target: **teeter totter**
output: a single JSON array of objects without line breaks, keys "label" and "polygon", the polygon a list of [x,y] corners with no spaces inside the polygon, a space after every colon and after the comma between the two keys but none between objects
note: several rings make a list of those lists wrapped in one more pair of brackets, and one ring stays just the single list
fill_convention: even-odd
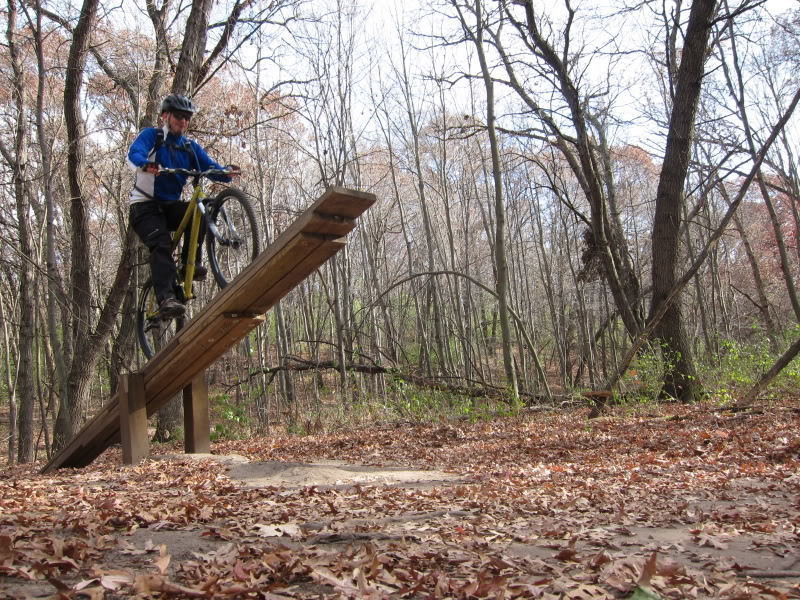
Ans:
[{"label": "teeter totter", "polygon": [[265,319],[265,313],[346,244],[345,236],[355,228],[357,218],[375,202],[375,195],[334,186],[329,189],[223,290],[138,372],[121,375],[117,392],[91,420],[87,422],[70,443],[51,458],[41,471],[47,473],[65,467],[85,467],[111,445],[121,441],[123,464],[136,464],[149,454],[147,419],[179,392],[183,390],[186,453],[201,453],[210,451],[209,405],[205,369]]}]

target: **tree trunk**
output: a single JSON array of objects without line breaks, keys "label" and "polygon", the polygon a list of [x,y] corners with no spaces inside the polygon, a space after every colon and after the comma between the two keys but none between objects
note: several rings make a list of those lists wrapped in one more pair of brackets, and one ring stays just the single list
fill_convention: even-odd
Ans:
[{"label": "tree trunk", "polygon": [[6,302],[5,295],[0,291],[0,322],[2,322],[5,378],[5,385],[7,390],[9,411],[8,418],[8,424],[9,434],[7,452],[7,456],[8,464],[13,464],[16,456],[17,422],[17,405],[15,383],[14,370],[11,359],[12,353],[12,342],[8,326],[9,320],[6,308]]},{"label": "tree trunk", "polygon": [[480,65],[486,94],[487,125],[491,159],[495,224],[494,259],[503,362],[505,377],[505,384],[515,400],[519,395],[517,376],[514,362],[508,302],[509,293],[508,264],[506,245],[506,212],[505,208],[499,146],[495,120],[494,91],[494,83],[484,49],[484,38],[485,28],[482,4],[480,0],[475,0],[474,5],[469,7],[475,18],[475,30],[471,29],[459,6],[455,5],[463,31],[474,44]]},{"label": "tree trunk", "polygon": [[[779,349],[778,331],[772,316],[770,303],[766,294],[765,288],[758,259],[750,243],[745,227],[738,215],[734,215],[733,219],[737,230],[738,230],[752,274],[758,301],[754,303],[762,317],[765,328],[765,332],[769,341],[771,351],[776,355]],[[727,198],[727,193],[723,192],[723,195]]]},{"label": "tree trunk", "polygon": [[[511,22],[539,60],[544,63],[548,76],[552,78],[556,93],[566,103],[569,113],[569,121],[575,130],[574,136],[565,136],[561,129],[561,117],[542,107],[516,76],[515,61],[504,49],[496,32],[493,39],[509,78],[509,84],[542,123],[576,177],[589,204],[591,216],[589,223],[591,233],[589,254],[596,257],[629,335],[633,338],[645,326],[640,305],[640,283],[631,262],[626,240],[621,236],[614,219],[614,194],[613,181],[610,176],[609,158],[602,148],[602,125],[589,114],[585,101],[570,72],[572,58],[568,52],[571,40],[569,26],[563,32],[563,53],[552,45],[548,33],[542,30],[550,27],[549,22],[543,29],[537,20],[533,0],[503,3],[506,18]],[[511,8],[513,4],[523,5],[525,12],[525,23],[514,18]],[[592,125],[600,132],[601,142],[599,147],[591,134]],[[576,11],[567,4],[570,24]]]},{"label": "tree trunk", "polygon": [[[57,256],[57,211],[53,183],[54,171],[52,167],[51,144],[44,119],[47,71],[42,30],[42,10],[37,3],[36,24],[32,25],[37,64],[36,133],[41,159],[42,177],[42,192],[44,196],[46,225],[45,233],[47,288],[46,311],[47,334],[52,353],[55,381],[53,387],[54,397],[61,401],[67,397],[67,371],[73,355],[72,337],[63,330],[68,322],[69,310],[69,303],[64,286],[64,275]],[[62,318],[59,324],[59,312]]]},{"label": "tree trunk", "polygon": [[18,441],[17,458],[20,463],[32,462],[34,458],[34,442],[33,419],[35,406],[34,391],[33,351],[34,343],[34,304],[32,293],[34,259],[30,239],[28,193],[26,180],[27,146],[25,94],[23,87],[24,75],[16,42],[17,7],[15,0],[9,0],[7,38],[11,65],[13,73],[12,94],[16,110],[14,138],[14,157],[8,157],[13,170],[12,179],[16,203],[19,250],[18,282],[19,286],[19,324],[16,389],[18,402],[17,427]]},{"label": "tree trunk", "polygon": [[160,105],[160,98],[162,91],[162,87],[166,78],[166,71],[169,64],[169,39],[165,25],[168,2],[164,2],[161,9],[157,9],[153,0],[146,0],[147,11],[154,29],[156,49],[154,54],[153,73],[148,84],[146,104],[142,111],[141,107],[138,112],[139,127],[143,128],[152,123],[157,116]]},{"label": "tree trunk", "polygon": [[[112,394],[116,391],[120,374],[131,370],[131,364],[135,358],[137,350],[137,342],[135,332],[138,280],[137,276],[132,276],[125,292],[121,310],[121,322],[111,346],[109,372],[109,378],[110,390]],[[128,268],[133,275],[136,271],[137,245],[135,240],[131,242],[132,248],[128,256]]]},{"label": "tree trunk", "polygon": [[[795,314],[795,318],[800,322],[800,300],[795,283],[788,250],[783,231],[783,225],[771,197],[762,171],[759,169],[756,174],[756,181],[771,221],[780,259],[779,263],[789,298]],[[731,42],[735,81],[731,81],[731,76],[726,69],[725,73],[728,75],[729,85],[733,94],[742,123],[748,150],[753,160],[757,159],[757,151],[746,105],[744,80],[737,50],[735,37],[731,37]]]},{"label": "tree trunk", "polygon": [[[419,118],[415,108],[410,76],[407,71],[407,61],[404,55],[402,66],[402,82],[405,105],[410,131],[415,173],[415,182],[425,236],[426,263],[425,268],[429,271],[435,270],[435,251],[437,244],[432,222],[432,218],[427,196],[422,154],[420,147]],[[444,339],[438,289],[434,281],[430,280],[425,283],[425,291],[422,306],[422,324],[433,328],[433,348],[436,353],[436,361],[432,361],[431,348],[426,339],[426,334],[421,334],[424,340],[421,346],[420,359],[420,366],[424,366],[427,374],[441,373],[444,362]]]},{"label": "tree trunk", "polygon": [[194,0],[187,21],[180,56],[176,67],[176,71],[172,86],[172,93],[192,94],[196,85],[193,77],[199,70],[206,44],[208,23],[213,4],[212,0]]},{"label": "tree trunk", "polygon": [[[181,51],[171,89],[172,93],[192,95],[197,84],[195,77],[199,70],[206,44],[208,24],[211,9],[213,4],[212,0],[198,0],[193,2],[186,24]],[[154,440],[164,442],[173,437],[176,429],[182,425],[183,405],[181,395],[176,395],[157,412],[157,422]],[[163,20],[159,19],[160,13],[150,10],[152,22],[158,33],[163,25]],[[161,65],[162,53],[157,53],[157,66]]]},{"label": "tree trunk", "polygon": [[[656,203],[652,239],[652,272],[653,290],[650,316],[654,315],[676,284],[680,242],[681,217],[685,185],[694,133],[694,122],[699,101],[710,32],[710,21],[716,6],[715,0],[694,0],[691,8],[681,60],[678,72],[663,164],[656,195]],[[688,402],[695,400],[700,391],[690,343],[686,334],[678,295],[668,308],[653,332],[652,338],[663,347],[665,370],[662,394]]]},{"label": "tree trunk", "polygon": [[111,332],[129,281],[130,273],[129,254],[132,250],[134,235],[129,227],[115,277],[98,319],[93,318],[93,307],[96,303],[90,292],[90,242],[87,199],[82,186],[84,129],[80,109],[82,81],[91,32],[95,24],[99,0],[85,0],[78,23],[74,30],[68,59],[64,93],[64,109],[68,141],[67,150],[67,172],[70,196],[71,242],[72,263],[71,268],[70,303],[72,324],[69,330],[72,340],[73,354],[66,382],[66,390],[60,401],[53,442],[56,451],[67,445],[79,428],[100,353]]},{"label": "tree trunk", "polygon": [[339,287],[338,256],[334,255],[330,260],[330,269],[332,285],[332,296],[331,301],[333,309],[333,318],[334,332],[336,340],[336,356],[338,364],[339,378],[339,382],[342,399],[348,399],[346,347],[345,346],[344,327],[342,303],[342,296]]},{"label": "tree trunk", "polygon": [[758,396],[769,384],[800,352],[800,339],[798,339],[785,351],[771,367],[748,392],[742,400],[737,405],[741,407],[748,406],[754,402]]},{"label": "tree trunk", "polygon": [[[704,286],[699,274],[692,278],[694,286],[696,305],[697,310],[700,316],[700,323],[702,330],[706,356],[718,353],[718,335],[711,336],[712,327],[709,324],[709,319],[707,313],[707,301],[704,294]],[[684,227],[683,230],[688,257],[693,262],[695,258],[694,248],[689,227]],[[683,219],[687,221],[687,215],[684,207]],[[712,280],[717,278],[712,272]]]},{"label": "tree trunk", "polygon": [[85,0],[83,5],[78,23],[74,30],[68,58],[64,94],[64,109],[68,141],[67,154],[67,171],[70,199],[72,264],[71,269],[70,304],[73,310],[71,335],[75,352],[67,379],[66,397],[62,397],[54,433],[54,449],[58,450],[65,446],[77,432],[89,387],[88,380],[92,372],[89,366],[89,338],[92,300],[90,291],[88,213],[82,184],[84,129],[80,107],[82,81],[90,38],[96,19],[99,0]]}]

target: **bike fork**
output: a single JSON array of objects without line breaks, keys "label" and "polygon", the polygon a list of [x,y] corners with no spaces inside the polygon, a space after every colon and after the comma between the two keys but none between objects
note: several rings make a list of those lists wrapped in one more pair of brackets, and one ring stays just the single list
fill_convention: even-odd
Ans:
[{"label": "bike fork", "polygon": [[233,223],[228,216],[223,206],[221,207],[218,213],[225,225],[229,235],[225,236],[222,235],[215,223],[209,220],[207,223],[209,229],[218,243],[222,246],[231,246],[235,247],[240,242],[240,238]]}]

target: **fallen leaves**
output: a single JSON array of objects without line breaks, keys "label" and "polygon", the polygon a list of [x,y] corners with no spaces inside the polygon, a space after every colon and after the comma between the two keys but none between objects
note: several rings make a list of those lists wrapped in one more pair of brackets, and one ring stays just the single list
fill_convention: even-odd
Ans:
[{"label": "fallen leaves", "polygon": [[[30,585],[49,585],[58,598],[150,597],[155,598],[543,598],[629,599],[678,598],[800,598],[800,582],[791,576],[800,530],[800,459],[797,454],[800,413],[768,410],[744,419],[724,419],[704,407],[669,407],[679,419],[605,418],[586,426],[581,413],[543,414],[471,424],[402,425],[324,435],[229,442],[215,446],[215,452],[297,463],[323,459],[412,467],[437,467],[463,476],[458,482],[414,486],[348,485],[245,489],[230,480],[216,461],[149,461],[132,468],[117,467],[118,455],[109,452],[90,468],[42,477],[19,466],[0,473],[0,598],[15,598]],[[788,573],[785,579],[747,573]]]}]

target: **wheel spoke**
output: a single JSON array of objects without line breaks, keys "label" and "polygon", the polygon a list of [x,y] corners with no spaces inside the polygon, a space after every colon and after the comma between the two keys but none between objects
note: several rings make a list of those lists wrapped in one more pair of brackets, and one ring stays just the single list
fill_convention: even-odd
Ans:
[{"label": "wheel spoke", "polygon": [[208,236],[208,245],[209,263],[218,285],[223,288],[256,257],[259,251],[259,238],[253,209],[242,192],[234,189],[228,189],[214,201],[210,217],[209,226],[214,235]]},{"label": "wheel spoke", "polygon": [[146,359],[150,359],[171,340],[181,327],[182,323],[180,319],[163,319],[158,311],[158,304],[150,281],[148,281],[142,289],[139,300],[136,319],[137,334],[139,345]]}]

